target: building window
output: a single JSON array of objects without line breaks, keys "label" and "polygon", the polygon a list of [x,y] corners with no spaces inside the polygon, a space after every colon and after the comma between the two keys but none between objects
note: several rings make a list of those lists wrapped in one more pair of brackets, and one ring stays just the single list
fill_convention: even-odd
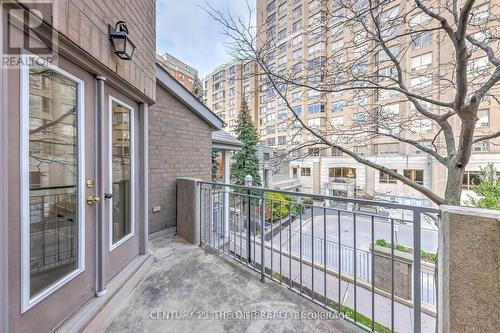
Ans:
[{"label": "building window", "polygon": [[286,136],[278,136],[278,145],[285,145],[286,143]]},{"label": "building window", "polygon": [[472,152],[488,152],[490,151],[489,144],[489,140],[484,140],[476,143],[472,144]]},{"label": "building window", "polygon": [[423,185],[424,174],[424,170],[412,169],[405,169],[404,172],[404,176],[409,179],[417,183],[418,184]]},{"label": "building window", "polygon": [[374,154],[380,156],[397,155],[400,153],[399,150],[399,143],[389,143],[387,144],[375,144],[374,147]]},{"label": "building window", "polygon": [[343,111],[344,105],[342,101],[337,101],[339,102],[332,102],[331,105],[331,109],[334,113]]},{"label": "building window", "polygon": [[432,42],[432,32],[430,31],[426,31],[411,37],[411,46],[413,49],[417,49],[429,46]]},{"label": "building window", "polygon": [[308,156],[317,157],[321,155],[321,151],[320,148],[308,148]]},{"label": "building window", "polygon": [[308,112],[311,113],[325,112],[325,105],[321,103],[316,103],[308,105]]},{"label": "building window", "polygon": [[431,52],[416,56],[411,58],[411,69],[414,70],[418,70],[430,67],[432,64],[432,52]]},{"label": "building window", "polygon": [[[394,176],[393,176],[384,172],[380,171],[379,174],[380,179],[379,180],[380,183],[388,183],[393,184],[397,183],[396,177],[395,179]],[[397,173],[397,170],[393,169],[390,170]]]},{"label": "building window", "polygon": [[301,113],[301,106],[295,106],[297,107],[293,107],[292,110],[295,115],[300,115]]},{"label": "building window", "polygon": [[483,127],[488,127],[489,125],[489,109],[479,109],[477,114],[478,120],[476,123],[476,128]]},{"label": "building window", "polygon": [[341,167],[335,167],[333,168],[329,168],[329,178],[356,178],[356,170],[355,168]]},{"label": "building window", "polygon": [[307,167],[303,167],[299,170],[301,170],[301,176],[304,177],[310,177],[311,175],[311,168]]},{"label": "building window", "polygon": [[[27,61],[26,70],[21,72],[23,108],[21,118],[21,188],[22,192],[21,201],[22,212],[21,217],[21,274],[22,303],[20,312],[24,312],[83,271],[84,264],[85,242],[83,235],[86,208],[83,183],[85,178],[84,165],[85,160],[82,145],[84,141],[82,100],[84,95],[83,81],[53,66],[39,66],[36,61]],[[42,97],[48,98],[46,104]]]}]

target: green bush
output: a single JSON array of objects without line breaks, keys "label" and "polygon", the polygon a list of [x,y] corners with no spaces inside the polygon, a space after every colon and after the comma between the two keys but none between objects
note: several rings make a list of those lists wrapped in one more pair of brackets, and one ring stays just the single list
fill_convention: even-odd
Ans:
[{"label": "green bush", "polygon": [[266,220],[270,221],[272,216],[273,221],[278,221],[282,218],[288,217],[290,211],[292,216],[298,215],[299,211],[299,206],[294,201],[293,196],[274,192],[265,192],[266,204]]},{"label": "green bush", "polygon": [[396,247],[395,248],[399,251],[407,253],[410,253],[411,252],[410,248],[409,248],[405,246],[400,244],[396,244]]},{"label": "green bush", "polygon": [[377,239],[375,242],[376,245],[383,247],[389,247],[389,245],[385,239]]}]

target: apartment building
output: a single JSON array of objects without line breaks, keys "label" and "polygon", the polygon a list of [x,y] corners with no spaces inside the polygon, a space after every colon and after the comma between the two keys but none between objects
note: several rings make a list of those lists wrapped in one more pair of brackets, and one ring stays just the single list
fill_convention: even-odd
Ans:
[{"label": "apartment building", "polygon": [[206,105],[226,123],[225,131],[234,136],[234,131],[239,110],[243,99],[247,101],[254,122],[257,127],[258,115],[257,117],[258,103],[256,92],[257,90],[257,65],[252,62],[247,62],[240,60],[235,60],[214,69],[205,79],[204,100]]},{"label": "apartment building", "polygon": [[[262,144],[273,147],[277,156],[294,146],[302,148],[287,153],[295,157],[288,165],[290,178],[300,180],[300,191],[346,196],[368,195],[387,200],[416,205],[431,205],[430,201],[417,191],[386,175],[362,164],[336,150],[319,145],[311,146],[307,142],[314,143],[314,138],[298,124],[274,89],[268,86],[263,76],[259,82],[258,103],[258,122]],[[277,72],[310,70],[327,59],[340,62],[354,53],[370,47],[362,42],[367,36],[347,28],[337,18],[344,14],[340,11],[336,12],[335,1],[309,0],[257,0],[257,30],[265,33],[265,38],[259,39],[262,48],[265,40],[269,49],[267,56],[268,66]],[[292,102],[293,112],[298,115],[310,126],[328,132],[329,139],[338,140],[347,129],[357,127],[361,109],[377,109],[390,114],[406,115],[413,111],[413,105],[391,91],[374,91],[323,93],[303,88],[283,87],[288,101]],[[444,193],[446,174],[445,168],[428,155],[410,145],[382,135],[375,135],[365,139],[363,144],[352,148],[359,154],[398,172],[430,188],[438,194]],[[440,32],[428,31],[416,39],[400,38],[391,44],[391,48],[398,49],[403,45],[408,47],[400,60],[405,72],[404,81],[413,89],[418,89],[433,97],[442,99],[451,96],[449,90],[433,86],[427,75],[438,72],[443,65],[450,63],[452,45]],[[464,199],[468,196],[470,189],[476,184],[480,167],[491,161],[500,170],[500,148],[495,141],[486,141],[473,147],[473,153],[464,178]],[[481,103],[476,134],[489,133],[500,128],[500,110],[492,98],[487,98]],[[410,138],[433,138],[439,129],[426,119],[413,120],[404,135]],[[415,10],[411,3],[404,1],[393,1],[386,11],[382,13],[383,17],[393,18]],[[366,73],[387,70],[390,64],[385,53],[375,55],[363,68]],[[499,10],[485,1],[474,8],[476,20],[487,20],[491,10]],[[480,68],[488,62],[483,52],[475,51],[472,55],[471,67]],[[420,13],[411,17],[411,21],[424,26],[431,20]],[[316,73],[310,73],[308,79],[321,79]],[[347,43],[361,41],[359,47],[348,46]],[[491,90],[496,93],[500,90],[498,85]],[[360,8],[368,1],[358,1]],[[335,75],[334,69],[329,75]],[[458,119],[454,125],[458,128]]]},{"label": "apartment building", "polygon": [[191,92],[197,96],[200,100],[203,96],[203,86],[201,81],[198,75],[198,71],[194,68],[185,63],[167,52],[166,52],[161,55],[157,55],[157,60],[169,73],[173,77],[178,81]]}]

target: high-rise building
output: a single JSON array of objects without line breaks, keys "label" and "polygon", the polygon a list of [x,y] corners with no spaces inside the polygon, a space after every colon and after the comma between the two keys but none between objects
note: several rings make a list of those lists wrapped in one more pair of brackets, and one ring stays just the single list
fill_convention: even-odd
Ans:
[{"label": "high-rise building", "polygon": [[197,96],[200,100],[203,96],[203,86],[201,81],[198,75],[198,71],[172,55],[167,52],[161,55],[157,55],[157,60],[168,72],[172,76],[191,92]]},{"label": "high-rise building", "polygon": [[236,60],[220,66],[214,69],[205,79],[204,101],[206,105],[226,123],[225,131],[233,135],[239,110],[243,99],[246,99],[254,122],[257,126],[258,116],[257,118],[258,102],[256,93],[257,87],[256,64],[253,62],[248,62]]},{"label": "high-rise building", "polygon": [[[274,147],[277,155],[293,146],[300,147],[291,153],[295,158],[284,167],[291,177],[300,180],[300,191],[346,196],[369,195],[382,199],[417,205],[431,205],[430,201],[419,192],[389,176],[358,162],[339,151],[320,145],[314,146],[303,144],[314,140],[307,130],[301,130],[283,99],[266,82],[265,76],[260,76],[256,122],[259,127],[262,144]],[[315,64],[320,64],[330,60],[342,62],[345,57],[364,50],[369,46],[360,42],[359,48],[347,43],[367,38],[362,32],[344,26],[336,20],[343,13],[336,13],[335,1],[313,0],[257,0],[257,31],[264,32],[269,48],[267,55],[268,66],[278,72],[311,71]],[[362,116],[360,110],[370,108],[379,112],[406,115],[411,113],[413,107],[409,101],[388,90],[382,91],[367,90],[323,93],[302,87],[285,87],[288,102],[292,103],[293,112],[300,115],[306,124],[317,129],[326,129],[330,140],[341,140],[342,131],[358,126],[356,119]],[[368,137],[362,145],[351,147],[355,152],[402,174],[442,195],[445,187],[446,169],[433,158],[412,146],[383,135],[375,135]],[[452,96],[450,91],[431,86],[433,82],[427,77],[452,62],[452,46],[442,31],[434,32],[429,30],[415,39],[404,37],[392,42],[391,47],[398,49],[405,48],[400,61],[405,73],[404,79],[410,88],[421,91],[439,100]],[[477,182],[480,168],[492,161],[500,171],[500,148],[497,141],[483,141],[472,147],[473,154],[467,167],[463,182],[465,198]],[[485,98],[479,109],[476,135],[487,134],[500,129],[500,110],[493,98]],[[388,10],[380,15],[392,18],[402,15],[412,15],[409,23],[428,24],[427,17],[419,14],[413,15],[416,8],[406,1],[392,1]],[[409,124],[404,136],[430,138],[436,136],[439,127],[427,119],[414,119]],[[391,61],[383,54],[374,52],[362,69],[368,73],[388,69]],[[474,19],[486,20],[493,7],[487,2],[476,6]],[[479,67],[488,62],[483,51],[473,51],[471,58],[472,67]],[[323,79],[315,72],[307,75],[306,80]],[[459,121],[455,118],[453,125],[458,130]],[[500,90],[497,84],[493,89],[494,94]],[[336,75],[333,67],[329,75]],[[360,0],[360,6],[369,2]],[[378,133],[388,129],[380,127]]]}]

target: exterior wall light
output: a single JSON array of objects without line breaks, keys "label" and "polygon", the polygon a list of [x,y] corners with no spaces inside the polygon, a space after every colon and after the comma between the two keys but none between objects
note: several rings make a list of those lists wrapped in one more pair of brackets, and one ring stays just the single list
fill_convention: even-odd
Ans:
[{"label": "exterior wall light", "polygon": [[109,38],[113,44],[114,52],[117,56],[124,60],[131,60],[135,49],[135,46],[129,38],[129,32],[125,22],[121,21],[117,21],[114,28],[108,24],[108,32]]}]

